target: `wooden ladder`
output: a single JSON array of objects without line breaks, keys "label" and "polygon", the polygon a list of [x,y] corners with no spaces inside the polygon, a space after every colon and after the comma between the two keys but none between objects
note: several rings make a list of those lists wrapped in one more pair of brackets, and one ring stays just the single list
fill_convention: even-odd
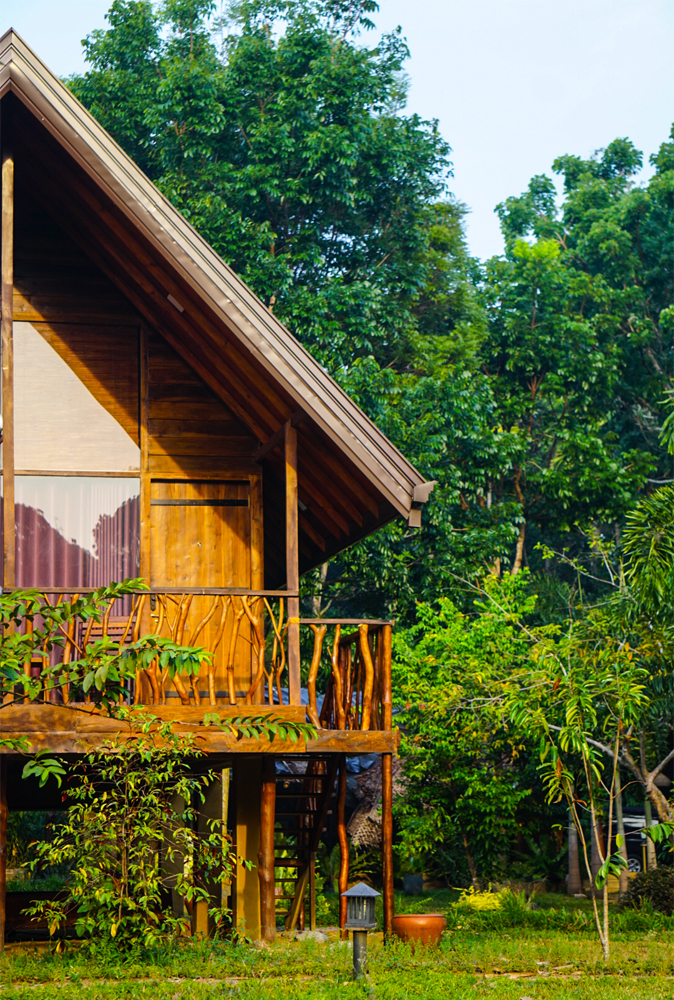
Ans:
[{"label": "wooden ladder", "polygon": [[316,929],[316,913],[315,856],[327,818],[338,769],[338,754],[328,758],[310,758],[304,774],[276,774],[275,850],[275,885],[282,890],[275,898],[278,912],[285,913],[285,930],[304,929],[306,920],[305,907],[308,887],[310,929]]}]

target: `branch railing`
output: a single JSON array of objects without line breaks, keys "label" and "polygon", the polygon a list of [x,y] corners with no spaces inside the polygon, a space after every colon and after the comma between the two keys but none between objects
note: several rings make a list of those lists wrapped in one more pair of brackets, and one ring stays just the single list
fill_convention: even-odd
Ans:
[{"label": "branch railing", "polygon": [[[139,592],[111,603],[99,620],[72,618],[63,633],[58,658],[66,665],[79,659],[89,644],[106,636],[122,645],[135,643],[142,635],[164,636],[179,645],[203,648],[205,654],[199,675],[169,674],[156,657],[129,685],[128,703],[163,706],[170,698],[178,698],[183,706],[288,705],[287,663],[288,593],[284,591],[260,591],[208,588],[164,588]],[[360,619],[300,619],[308,718],[318,729],[367,731],[390,729],[391,677],[391,622]],[[81,589],[51,588],[41,591],[41,600],[52,605],[84,595]],[[64,684],[44,694],[49,700],[65,703],[84,696]],[[43,658],[36,656],[25,668],[38,677]],[[24,627],[31,631],[33,622],[27,620]]]}]

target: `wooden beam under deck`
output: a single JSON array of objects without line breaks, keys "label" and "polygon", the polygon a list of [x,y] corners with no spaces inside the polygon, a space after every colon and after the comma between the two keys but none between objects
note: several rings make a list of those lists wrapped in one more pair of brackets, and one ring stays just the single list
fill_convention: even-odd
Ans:
[{"label": "wooden beam under deck", "polygon": [[[217,712],[223,720],[245,714],[256,716],[266,714],[289,721],[306,722],[306,706],[249,706],[248,714],[243,706],[168,706],[147,706],[144,711],[164,721],[170,721],[186,733],[192,733],[198,737],[200,747],[209,753],[286,755],[340,753],[344,754],[395,753],[398,745],[398,731],[344,731],[320,730],[314,739],[300,741],[237,738],[215,727],[201,725],[204,714]],[[0,731],[5,735],[23,735],[29,739],[31,753],[43,749],[62,754],[77,754],[104,743],[119,734],[120,738],[132,738],[133,732],[128,726],[88,706],[66,706],[38,704],[22,705],[6,706],[0,709]],[[0,749],[0,754],[12,753],[8,748]]]}]

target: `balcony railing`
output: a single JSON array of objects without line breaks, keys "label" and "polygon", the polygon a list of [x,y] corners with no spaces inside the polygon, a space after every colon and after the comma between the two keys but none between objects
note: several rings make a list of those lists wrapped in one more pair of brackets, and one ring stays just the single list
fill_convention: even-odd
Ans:
[{"label": "balcony railing", "polygon": [[[181,706],[281,706],[289,704],[287,595],[283,592],[185,588],[168,588],[135,593],[112,603],[100,621],[72,619],[56,656],[66,664],[77,660],[89,643],[106,636],[122,644],[135,642],[143,635],[165,636],[178,644],[203,648],[211,656],[205,656],[198,676],[170,675],[156,660],[128,685],[126,703],[153,706],[170,704],[174,698]],[[329,618],[299,620],[302,688],[308,719],[320,730],[380,731],[391,730],[391,621]],[[44,699],[59,704],[89,699],[65,684],[44,693]],[[51,588],[41,594],[43,601],[54,604],[68,597],[82,596],[73,589]],[[39,678],[43,658],[36,657],[29,668]]]}]

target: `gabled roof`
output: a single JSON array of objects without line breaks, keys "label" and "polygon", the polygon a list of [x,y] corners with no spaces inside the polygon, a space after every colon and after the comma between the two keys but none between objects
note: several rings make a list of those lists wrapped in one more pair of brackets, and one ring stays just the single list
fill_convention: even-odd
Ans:
[{"label": "gabled roof", "polygon": [[[159,191],[90,114],[15,32],[8,30],[0,40],[0,98],[11,91],[21,103],[20,138],[27,151],[23,167],[50,212],[120,286],[134,304],[183,355],[264,444],[291,416],[299,420],[300,486],[318,505],[328,527],[324,534],[305,522],[304,569],[346,546],[398,514],[417,524],[419,507],[431,491],[419,473]],[[332,487],[323,502],[317,498],[322,480]]]}]

